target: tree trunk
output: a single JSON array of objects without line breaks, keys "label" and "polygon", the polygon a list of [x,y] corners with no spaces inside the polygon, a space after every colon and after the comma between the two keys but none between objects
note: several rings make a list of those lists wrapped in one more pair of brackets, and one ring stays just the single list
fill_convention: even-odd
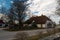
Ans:
[{"label": "tree trunk", "polygon": [[19,20],[18,18],[19,22],[19,29],[22,29],[23,27],[22,18],[21,17],[21,13],[18,13],[18,16]]},{"label": "tree trunk", "polygon": [[22,24],[21,20],[19,20],[19,29],[22,29],[23,27],[23,22]]}]

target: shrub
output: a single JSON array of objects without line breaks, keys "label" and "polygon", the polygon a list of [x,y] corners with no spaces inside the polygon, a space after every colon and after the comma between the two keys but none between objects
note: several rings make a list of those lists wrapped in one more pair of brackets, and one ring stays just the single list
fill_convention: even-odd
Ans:
[{"label": "shrub", "polygon": [[17,31],[21,29],[19,28],[18,24],[11,24],[13,25],[9,25],[9,29],[7,30],[13,31]]}]

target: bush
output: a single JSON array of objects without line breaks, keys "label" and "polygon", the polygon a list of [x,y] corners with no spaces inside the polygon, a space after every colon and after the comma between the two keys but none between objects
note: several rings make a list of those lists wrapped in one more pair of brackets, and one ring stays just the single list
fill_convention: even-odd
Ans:
[{"label": "bush", "polygon": [[11,31],[16,31],[20,30],[18,25],[14,24],[16,25],[9,25],[7,29],[4,30]]}]

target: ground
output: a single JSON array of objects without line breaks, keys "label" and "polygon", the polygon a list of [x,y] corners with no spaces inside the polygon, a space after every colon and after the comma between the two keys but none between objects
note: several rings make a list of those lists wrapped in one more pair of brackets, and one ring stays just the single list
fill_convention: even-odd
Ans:
[{"label": "ground", "polygon": [[35,35],[39,33],[41,31],[45,31],[43,29],[31,30],[23,31],[11,32],[2,30],[2,28],[0,28],[0,40],[10,40],[14,39],[14,36],[18,33],[25,32],[29,34],[29,36]]},{"label": "ground", "polygon": [[[43,40],[54,40],[56,38],[60,37],[60,33],[56,33],[56,34],[51,35],[47,37],[40,39]],[[57,38],[57,40],[58,40],[58,39]]]},{"label": "ground", "polygon": [[10,32],[2,30],[2,28],[0,28],[0,40],[11,40],[15,37],[13,36],[18,32]]},{"label": "ground", "polygon": [[[2,29],[4,28],[0,28],[0,40],[10,40],[14,39],[15,35],[20,32],[21,34],[21,32],[25,32],[29,34],[29,36],[35,35],[41,32],[41,31],[45,32],[46,30],[50,30],[48,29],[43,29],[31,30],[20,31],[12,32],[7,31],[3,30]],[[50,38],[50,39],[55,37],[53,36],[55,35],[50,35],[52,36],[45,37],[44,39]],[[59,28],[58,26],[57,28]],[[52,28],[51,27],[51,29],[52,29]]]}]

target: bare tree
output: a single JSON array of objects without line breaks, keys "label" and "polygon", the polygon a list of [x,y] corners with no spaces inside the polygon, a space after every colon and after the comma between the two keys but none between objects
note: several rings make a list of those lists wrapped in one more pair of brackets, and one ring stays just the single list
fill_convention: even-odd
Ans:
[{"label": "bare tree", "polygon": [[56,7],[57,11],[56,9],[56,14],[60,16],[60,0],[57,0],[58,4],[57,9]]},{"label": "bare tree", "polygon": [[7,13],[7,10],[3,5],[0,10],[0,12],[4,14]]},{"label": "bare tree", "polygon": [[9,21],[10,24],[13,24],[13,18],[14,20],[13,16],[14,18],[14,13],[12,8],[8,11],[10,11],[8,16],[10,20]]},{"label": "bare tree", "polygon": [[22,30],[23,26],[23,21],[26,16],[25,10],[26,6],[24,1],[20,1],[18,0],[16,1],[14,0],[14,4],[13,2],[11,9],[10,10],[10,18],[13,23],[12,19],[13,21],[15,16],[16,17],[17,16],[19,23],[19,28],[21,28]]}]

